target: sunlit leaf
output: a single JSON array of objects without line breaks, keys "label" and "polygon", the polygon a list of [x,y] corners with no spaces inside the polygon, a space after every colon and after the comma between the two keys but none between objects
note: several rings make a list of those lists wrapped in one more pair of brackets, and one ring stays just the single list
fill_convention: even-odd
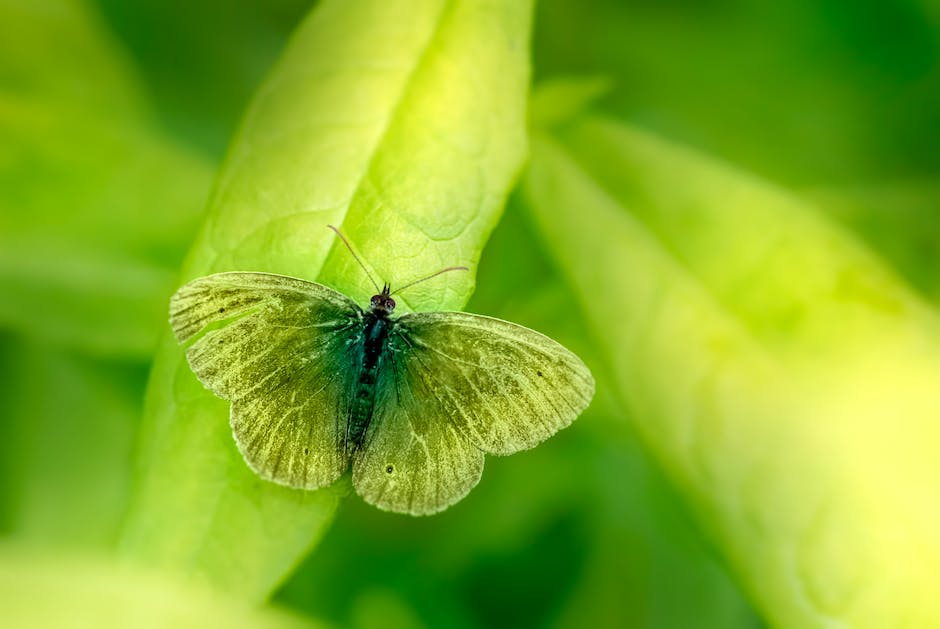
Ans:
[{"label": "sunlit leaf", "polygon": [[934,456],[940,400],[940,318],[860,244],[795,197],[743,173],[607,119],[585,117],[553,136],[539,136],[525,186],[540,228],[573,284],[644,440],[697,509],[760,607],[772,621],[783,626],[818,626],[834,619],[861,626],[937,625],[940,614],[932,596],[940,566],[940,511],[930,497],[940,479],[940,459]]},{"label": "sunlit leaf", "polygon": [[[186,279],[214,271],[247,270],[275,272],[326,282],[360,301],[373,290],[361,271],[325,225],[342,224],[368,266],[382,279],[398,284],[450,264],[474,265],[525,153],[524,118],[528,70],[527,47],[531,5],[527,3],[482,5],[474,2],[327,2],[321,3],[296,32],[287,50],[257,95],[234,142],[210,203],[208,220],[183,272]],[[318,538],[331,518],[342,490],[299,491],[264,482],[250,471],[235,448],[228,422],[228,405],[204,390],[188,369],[176,344],[169,337],[160,351],[151,384],[144,437],[147,448],[140,462],[140,488],[123,541],[124,552],[149,562],[204,575],[219,586],[253,598],[263,598]],[[405,308],[436,309],[462,306],[473,288],[473,273],[451,273],[430,289],[424,284],[403,297]]]},{"label": "sunlit leaf", "polygon": [[67,627],[97,629],[122,629],[128,627],[196,627],[219,626],[249,629],[311,629],[324,626],[310,618],[301,618],[280,610],[255,608],[243,600],[230,600],[197,583],[166,579],[159,575],[134,569],[103,558],[59,552],[40,551],[6,544],[0,548],[0,625],[7,627]]}]

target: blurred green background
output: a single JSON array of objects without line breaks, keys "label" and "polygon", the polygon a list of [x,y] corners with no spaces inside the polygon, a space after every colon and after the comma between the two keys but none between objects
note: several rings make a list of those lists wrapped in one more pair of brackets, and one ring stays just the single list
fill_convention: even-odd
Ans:
[{"label": "blurred green background", "polygon": [[[0,8],[0,419],[0,565],[0,607],[19,605],[20,620],[30,618],[30,607],[69,579],[72,553],[101,562],[111,556],[132,490],[135,441],[147,376],[180,265],[199,228],[212,182],[244,109],[312,3],[291,1],[1,1]],[[605,360],[603,342],[583,324],[572,282],[527,210],[529,200],[516,191],[480,259],[477,288],[466,310],[502,317],[545,332],[582,354],[598,374],[599,389],[592,407],[570,428],[533,451],[506,458],[489,457],[482,483],[463,501],[437,517],[415,519],[384,514],[351,497],[343,502],[328,532],[273,595],[274,604],[318,621],[356,627],[608,626],[613,627],[762,627],[768,604],[754,606],[697,510],[639,439]],[[561,77],[606,80],[593,109],[770,182],[810,202],[831,222],[871,249],[923,303],[936,306],[940,292],[940,4],[931,0],[797,0],[781,3],[754,0],[543,0],[536,5],[531,48],[534,84]],[[89,578],[111,588],[107,568]],[[201,611],[217,622],[222,604]],[[81,599],[93,616],[97,601]]]}]

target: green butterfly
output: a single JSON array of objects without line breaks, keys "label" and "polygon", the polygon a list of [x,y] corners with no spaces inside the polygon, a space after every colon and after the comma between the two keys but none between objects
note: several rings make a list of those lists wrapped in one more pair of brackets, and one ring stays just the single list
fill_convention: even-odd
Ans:
[{"label": "green butterfly", "polygon": [[396,305],[387,283],[365,311],[345,295],[320,284],[281,275],[252,272],[228,272],[201,277],[182,286],[171,299],[169,320],[195,374],[210,391],[231,402],[230,422],[238,448],[249,466],[262,478],[291,487],[311,490],[331,485],[352,466],[352,483],[362,499],[382,509],[416,515],[439,512],[464,497],[480,480],[485,453],[505,455],[533,447],[573,421],[588,405],[595,391],[592,375],[580,359],[560,344],[528,328],[493,318],[460,312],[423,312],[391,317]]}]

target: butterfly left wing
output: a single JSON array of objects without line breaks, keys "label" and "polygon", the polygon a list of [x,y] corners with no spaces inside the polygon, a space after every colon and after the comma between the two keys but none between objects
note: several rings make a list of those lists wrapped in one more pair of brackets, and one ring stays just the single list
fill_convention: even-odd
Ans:
[{"label": "butterfly left wing", "polygon": [[421,515],[437,512],[461,499],[479,481],[483,466],[483,453],[508,454],[532,447],[571,423],[587,406],[594,393],[594,381],[583,361],[560,344],[528,328],[497,319],[465,313],[411,313],[396,320],[378,384],[375,411],[362,447],[353,455],[353,483],[358,493],[368,502],[387,510]]},{"label": "butterfly left wing", "polygon": [[201,277],[186,284],[171,298],[171,324],[179,342],[189,344],[185,353],[193,371],[204,385],[220,397],[232,401],[230,420],[237,446],[250,467],[263,478],[291,487],[313,489],[329,485],[345,472],[349,463],[349,450],[346,446],[346,418],[355,380],[350,364],[357,364],[360,345],[353,341],[361,328],[361,310],[345,296],[320,284],[276,274],[231,272]]}]

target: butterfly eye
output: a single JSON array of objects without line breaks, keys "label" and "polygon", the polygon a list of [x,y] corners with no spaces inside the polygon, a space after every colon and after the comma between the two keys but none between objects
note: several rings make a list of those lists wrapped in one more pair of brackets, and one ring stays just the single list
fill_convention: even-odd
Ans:
[{"label": "butterfly eye", "polygon": [[386,307],[388,310],[392,310],[395,308],[396,304],[395,300],[390,297],[389,296],[386,300]]}]

